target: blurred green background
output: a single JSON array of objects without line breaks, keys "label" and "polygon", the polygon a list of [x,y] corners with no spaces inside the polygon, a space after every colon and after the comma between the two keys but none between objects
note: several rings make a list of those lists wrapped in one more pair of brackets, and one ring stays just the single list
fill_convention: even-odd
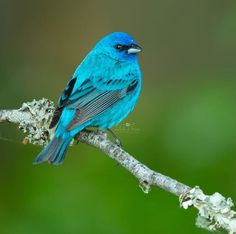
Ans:
[{"label": "blurred green background", "polygon": [[[135,111],[119,126],[113,129],[122,140],[125,149],[148,166],[158,171],[175,178],[191,186],[198,185],[208,194],[217,191],[236,200],[236,78],[236,0],[201,0],[189,1],[185,0],[147,1],[110,1],[106,0],[96,1],[73,0],[61,1],[0,0],[0,59],[0,96],[1,108],[15,108],[20,106],[22,102],[45,97],[56,101],[75,68],[98,40],[109,32],[116,31],[125,31],[132,35],[144,49],[139,58],[143,74],[143,91]],[[177,197],[155,188],[147,195],[142,192],[135,178],[114,162],[95,149],[83,144],[71,148],[63,165],[56,168],[47,164],[34,166],[30,163],[42,148],[32,145],[22,145],[23,134],[13,125],[1,124],[0,135],[1,158],[0,169],[0,234],[7,234],[55,234],[92,234],[97,233],[108,234],[159,233],[163,234],[182,233],[201,234],[209,232],[194,227],[196,212],[193,208],[187,211],[180,209]]]}]

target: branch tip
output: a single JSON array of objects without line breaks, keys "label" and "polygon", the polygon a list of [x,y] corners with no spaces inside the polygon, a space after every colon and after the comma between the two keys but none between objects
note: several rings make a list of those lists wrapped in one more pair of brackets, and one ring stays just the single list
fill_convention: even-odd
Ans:
[{"label": "branch tip", "polygon": [[205,195],[201,189],[197,186],[190,190],[186,193],[180,196],[180,204],[185,210],[192,206],[198,209],[198,216],[196,220],[196,224],[197,226],[211,231],[215,231],[221,228],[227,230],[231,234],[236,233],[236,212],[232,210],[233,205],[234,205],[231,198],[227,198],[227,199],[217,192],[211,195]]}]

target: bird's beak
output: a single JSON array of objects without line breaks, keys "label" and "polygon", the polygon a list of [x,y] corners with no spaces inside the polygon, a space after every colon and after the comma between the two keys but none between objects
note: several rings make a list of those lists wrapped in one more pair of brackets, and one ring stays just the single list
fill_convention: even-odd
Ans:
[{"label": "bird's beak", "polygon": [[134,54],[138,53],[142,51],[142,48],[139,46],[135,44],[133,44],[128,48],[127,53],[130,54]]}]

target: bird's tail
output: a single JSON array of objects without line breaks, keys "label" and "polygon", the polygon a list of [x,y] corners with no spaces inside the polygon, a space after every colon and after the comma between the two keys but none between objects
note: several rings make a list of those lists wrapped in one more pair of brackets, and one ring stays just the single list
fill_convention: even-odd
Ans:
[{"label": "bird's tail", "polygon": [[65,157],[66,152],[70,143],[72,139],[72,137],[69,137],[65,139],[63,139],[60,137],[54,136],[54,137],[49,143],[39,154],[33,161],[33,164],[37,164],[41,163],[45,161],[49,161],[49,163],[56,165],[62,163]]}]

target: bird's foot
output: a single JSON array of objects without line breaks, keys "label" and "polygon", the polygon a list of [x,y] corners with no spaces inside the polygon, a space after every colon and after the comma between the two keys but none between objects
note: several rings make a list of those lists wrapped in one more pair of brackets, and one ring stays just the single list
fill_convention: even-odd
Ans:
[{"label": "bird's foot", "polygon": [[118,137],[116,135],[111,129],[107,129],[108,132],[110,133],[114,140],[115,145],[116,145],[121,148],[122,148],[122,144]]}]

